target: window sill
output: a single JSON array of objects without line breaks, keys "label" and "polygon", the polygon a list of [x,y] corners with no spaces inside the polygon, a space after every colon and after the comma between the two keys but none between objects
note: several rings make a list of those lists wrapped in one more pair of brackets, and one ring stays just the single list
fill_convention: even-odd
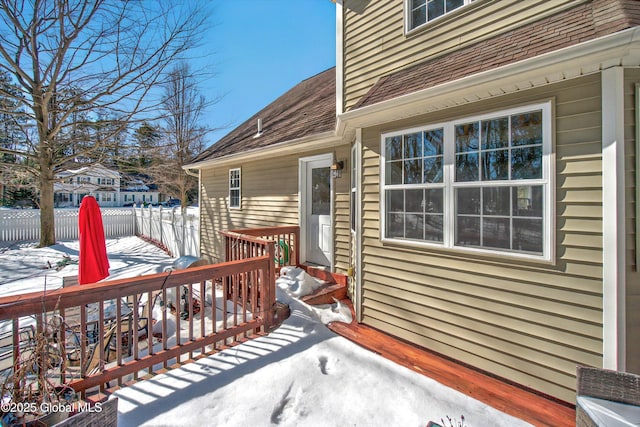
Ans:
[{"label": "window sill", "polygon": [[448,255],[464,256],[469,258],[469,261],[480,259],[491,261],[509,262],[514,264],[519,263],[527,263],[552,266],[556,264],[552,256],[548,256],[484,249],[458,246],[448,247],[441,244],[408,240],[388,238],[382,238],[381,243],[385,246],[394,246],[400,249],[415,250],[422,250],[425,256],[430,255],[425,251],[436,251]]}]

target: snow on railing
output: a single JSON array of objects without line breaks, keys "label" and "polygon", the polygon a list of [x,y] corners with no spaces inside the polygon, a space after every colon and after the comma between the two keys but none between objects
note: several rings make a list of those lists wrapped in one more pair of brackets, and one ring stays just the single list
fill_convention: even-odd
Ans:
[{"label": "snow on railing", "polygon": [[[0,209],[0,242],[31,241],[36,241],[40,239],[40,209]],[[135,218],[133,208],[101,208],[105,237],[110,238],[114,237],[131,236],[135,234]],[[55,236],[57,240],[78,240],[78,224],[79,208],[66,208],[64,209],[54,209]]]}]

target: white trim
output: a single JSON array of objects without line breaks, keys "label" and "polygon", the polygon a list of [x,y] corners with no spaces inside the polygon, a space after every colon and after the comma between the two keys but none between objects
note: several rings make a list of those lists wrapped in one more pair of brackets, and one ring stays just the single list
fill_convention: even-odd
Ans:
[{"label": "white trim", "polygon": [[613,67],[602,72],[602,141],[603,247],[603,367],[616,370],[625,370],[626,359],[625,294],[625,165],[624,138],[624,67]]},{"label": "white trim", "polygon": [[[503,258],[516,258],[536,261],[553,262],[555,254],[554,214],[555,208],[553,168],[551,164],[553,160],[553,146],[552,125],[553,121],[551,100],[543,103],[525,105],[498,111],[465,117],[447,122],[433,124],[381,134],[380,147],[380,240],[415,247],[428,247],[484,255],[494,255]],[[455,126],[462,123],[473,122],[512,115],[541,109],[543,120],[543,139],[542,176],[538,179],[465,182],[454,182],[454,151],[453,136]],[[455,244],[455,208],[454,193],[456,188],[462,188],[494,186],[511,186],[515,184],[526,186],[542,186],[544,190],[543,201],[544,206],[543,217],[543,246],[541,255],[496,249],[459,246]],[[388,137],[403,135],[436,129],[443,129],[443,179],[441,183],[422,184],[418,187],[407,187],[408,184],[386,185],[386,155],[385,142]],[[386,237],[386,210],[385,189],[405,189],[407,188],[431,188],[443,190],[443,242],[433,242]]]},{"label": "white trim", "polygon": [[201,169],[216,166],[220,166],[229,163],[237,163],[254,159],[265,160],[263,159],[298,153],[303,150],[315,150],[331,148],[344,144],[341,138],[336,136],[333,130],[307,136],[300,138],[271,145],[228,155],[204,160],[186,165],[181,168],[186,169]]},{"label": "white trim", "polygon": [[[228,184],[229,188],[228,197],[229,195],[228,202],[228,208],[232,210],[241,210],[242,206],[242,177],[241,168],[230,168],[228,172]],[[239,186],[231,188],[231,173],[238,171],[238,176]],[[237,189],[238,191],[238,206],[232,206],[231,201],[232,200],[231,191]]]},{"label": "white trim", "polygon": [[198,170],[198,208],[199,206],[198,213],[198,221],[197,225],[198,229],[198,245],[197,249],[198,251],[196,255],[197,257],[201,257],[202,251],[202,242],[204,241],[203,236],[202,217],[204,210],[202,207],[202,192],[203,188],[202,183],[202,170]]},{"label": "white trim", "polygon": [[[307,178],[307,163],[318,161],[326,162],[329,166],[334,162],[334,157],[333,153],[328,153],[306,157],[302,157],[298,159],[299,180],[298,189],[298,206],[299,216],[298,220],[300,227],[300,262],[303,263],[307,261],[307,232],[306,228],[307,208],[306,200]],[[331,230],[332,236],[331,240],[330,261],[330,269],[334,272],[335,264],[335,256],[334,252],[335,246],[335,217],[334,212],[335,206],[335,178],[331,175],[330,186],[330,212]]]},{"label": "white trim", "polygon": [[336,3],[336,114],[338,115],[343,113],[344,66],[344,34],[343,11],[343,0],[338,0]]},{"label": "white trim", "polygon": [[356,219],[355,254],[356,258],[355,263],[355,274],[354,278],[355,282],[354,291],[356,322],[362,322],[363,318],[362,308],[363,304],[362,277],[362,250],[363,246],[362,239],[362,202],[363,198],[362,189],[362,128],[357,128],[355,134],[356,138],[354,143],[356,152],[355,159],[356,163],[355,167],[356,173]]}]

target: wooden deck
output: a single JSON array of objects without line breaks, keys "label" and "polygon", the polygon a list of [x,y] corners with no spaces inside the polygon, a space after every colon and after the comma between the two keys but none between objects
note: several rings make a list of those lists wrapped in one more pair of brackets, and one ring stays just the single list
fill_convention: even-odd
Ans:
[{"label": "wooden deck", "polygon": [[390,336],[378,330],[355,322],[350,324],[335,322],[329,325],[330,329],[361,346],[390,360],[433,379],[444,385],[459,391],[501,411],[537,426],[569,427],[575,425],[575,410],[574,405],[550,399],[520,387],[509,384],[496,378],[429,351]]},{"label": "wooden deck", "polygon": [[[569,427],[575,425],[576,414],[574,405],[549,398],[464,365],[460,363],[386,334],[374,328],[354,322],[350,324],[335,322],[329,325],[330,329],[361,346],[390,360],[433,379],[449,387],[459,391],[501,411],[537,426]],[[308,304],[325,304],[333,302],[333,298],[339,299],[350,306],[355,319],[352,303],[346,298],[347,280],[346,276],[303,265],[309,274],[327,282],[314,293],[302,298]]]}]

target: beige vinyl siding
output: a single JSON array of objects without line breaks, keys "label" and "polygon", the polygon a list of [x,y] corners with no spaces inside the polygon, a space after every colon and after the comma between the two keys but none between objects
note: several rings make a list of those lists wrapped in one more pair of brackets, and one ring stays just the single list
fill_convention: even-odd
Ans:
[{"label": "beige vinyl siding", "polygon": [[371,87],[380,77],[407,66],[472,44],[581,3],[586,0],[528,0],[524,2],[520,0],[479,0],[405,35],[404,24],[404,0],[372,0],[368,2],[346,0],[343,10],[344,51],[344,111],[348,111]]},{"label": "beige vinyl siding", "polygon": [[341,177],[334,180],[334,253],[335,271],[341,273],[345,274],[347,270],[354,262],[351,257],[350,216],[350,172],[351,168],[350,161],[350,145],[344,145],[336,149],[335,154],[335,159],[344,161],[344,167]]},{"label": "beige vinyl siding", "polygon": [[[259,160],[202,170],[201,191],[201,255],[213,262],[224,261],[223,242],[218,233],[219,230],[286,225],[298,225],[298,159],[294,155],[282,158],[263,161]],[[229,169],[241,168],[241,209],[229,209]]]},{"label": "beige vinyl siding", "polygon": [[[575,367],[577,363],[602,366],[602,195],[600,105],[600,75],[593,75],[428,115],[363,130],[363,245],[362,262],[364,323],[492,373],[567,401],[575,399]],[[379,150],[381,133],[550,100],[554,108],[556,217],[555,222],[555,264],[518,260],[509,257],[473,255],[454,250],[417,248],[380,242]]]},{"label": "beige vinyl siding", "polygon": [[638,146],[636,139],[636,129],[639,112],[635,108],[635,86],[640,83],[640,70],[634,69],[626,69],[625,74],[625,137],[626,173],[625,177],[626,189],[626,224],[627,229],[626,250],[626,315],[627,371],[640,374],[640,331],[640,276],[636,262],[636,242],[637,220],[635,210],[637,201],[636,177],[637,171],[635,165]]},{"label": "beige vinyl siding", "polygon": [[[213,262],[224,261],[223,242],[219,235],[218,230],[290,225],[299,225],[298,195],[299,175],[299,157],[313,156],[327,151],[316,151],[294,155],[268,158],[203,169],[201,183],[201,256]],[[334,186],[335,193],[334,206],[334,252],[336,271],[344,272],[350,264],[349,247],[349,155],[349,146],[345,145],[335,149],[335,158],[346,161],[341,178],[335,179]],[[229,169],[241,168],[241,209],[228,209]]]}]

